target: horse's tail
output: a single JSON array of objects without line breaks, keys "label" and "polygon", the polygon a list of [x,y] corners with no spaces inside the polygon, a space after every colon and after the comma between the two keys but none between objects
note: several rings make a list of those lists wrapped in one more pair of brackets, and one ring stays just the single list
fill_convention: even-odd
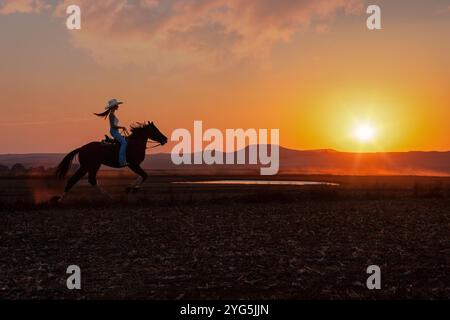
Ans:
[{"label": "horse's tail", "polygon": [[67,155],[65,157],[62,161],[58,166],[56,170],[55,174],[58,179],[64,179],[70,168],[72,164],[74,158],[79,152],[81,148],[77,148],[79,149],[74,150]]}]

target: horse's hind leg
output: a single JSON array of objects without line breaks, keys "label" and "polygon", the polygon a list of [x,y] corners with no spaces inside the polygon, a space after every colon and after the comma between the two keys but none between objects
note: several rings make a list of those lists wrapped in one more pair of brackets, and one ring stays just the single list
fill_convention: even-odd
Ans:
[{"label": "horse's hind leg", "polygon": [[88,170],[88,180],[90,184],[98,190],[101,194],[109,199],[111,199],[111,196],[102,188],[98,185],[97,178],[97,174],[100,167],[100,165],[93,167]]},{"label": "horse's hind leg", "polygon": [[68,181],[65,188],[64,192],[60,199],[60,201],[64,200],[68,193],[72,188],[87,172],[86,168],[80,167],[75,173]]},{"label": "horse's hind leg", "polygon": [[139,176],[134,184],[126,189],[127,193],[132,192],[137,192],[140,188],[143,183],[147,180],[148,176],[148,174],[138,165],[130,164],[129,167],[132,171],[139,175]]}]

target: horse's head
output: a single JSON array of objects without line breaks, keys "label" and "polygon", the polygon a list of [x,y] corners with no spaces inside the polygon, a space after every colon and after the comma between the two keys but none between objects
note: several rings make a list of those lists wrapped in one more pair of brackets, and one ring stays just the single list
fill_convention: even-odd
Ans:
[{"label": "horse's head", "polygon": [[145,128],[148,139],[155,141],[161,144],[161,145],[165,145],[166,144],[168,140],[166,136],[160,132],[160,131],[154,124],[154,123],[149,121],[145,126],[144,128]]}]

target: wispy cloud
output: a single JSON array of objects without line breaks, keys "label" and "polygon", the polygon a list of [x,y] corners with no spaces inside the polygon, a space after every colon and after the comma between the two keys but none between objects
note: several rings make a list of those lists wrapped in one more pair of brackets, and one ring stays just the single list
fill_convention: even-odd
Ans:
[{"label": "wispy cloud", "polygon": [[65,119],[54,119],[50,121],[51,120],[33,121],[17,121],[19,122],[12,121],[4,122],[0,122],[0,127],[7,127],[28,126],[39,126],[43,125],[64,124],[86,122],[90,121],[91,122],[97,120],[92,118]]},{"label": "wispy cloud", "polygon": [[2,0],[4,1],[0,1],[0,14],[24,13],[28,13],[33,12],[33,0],[22,0],[12,1]]},{"label": "wispy cloud", "polygon": [[256,1],[242,0],[108,0],[102,1],[80,0],[63,0],[56,4],[47,0],[26,0],[14,1],[0,0],[0,9],[2,13],[22,12],[37,12],[50,7],[55,16],[65,17],[65,8],[71,4],[78,4],[82,9],[82,31],[71,32],[73,46],[88,49],[98,62],[109,65],[120,65],[133,63],[138,65],[149,64],[168,67],[190,64],[216,67],[225,66],[244,59],[257,59],[269,55],[273,45],[290,40],[297,32],[307,29],[320,32],[328,30],[338,11],[348,14],[362,13],[363,0],[260,0]]},{"label": "wispy cloud", "polygon": [[52,7],[51,3],[47,0],[0,0],[0,14],[7,15],[5,14],[24,13],[37,13],[41,12],[46,9],[51,9]]}]

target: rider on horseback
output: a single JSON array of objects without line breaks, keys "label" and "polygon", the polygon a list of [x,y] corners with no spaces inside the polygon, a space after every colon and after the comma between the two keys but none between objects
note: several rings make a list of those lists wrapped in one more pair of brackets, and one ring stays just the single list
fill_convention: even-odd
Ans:
[{"label": "rider on horseback", "polygon": [[[120,160],[125,164],[134,172],[140,176],[131,189],[136,190],[147,180],[148,174],[142,169],[141,164],[145,159],[145,153],[148,140],[156,142],[160,145],[165,145],[168,140],[166,136],[160,132],[153,122],[139,123],[133,126],[127,142],[119,133],[120,129],[127,131],[124,127],[120,127],[114,113],[118,108],[121,103],[114,99],[109,102],[105,112],[96,115],[104,118],[109,117],[111,125],[111,133],[121,144],[121,149]],[[88,180],[90,184],[100,190],[103,195],[107,193],[97,184],[97,173],[102,165],[117,168],[118,163],[117,156],[111,147],[99,141],[94,141],[75,149],[65,156],[56,169],[55,174],[60,179],[64,179],[71,168],[74,158],[78,155],[79,167],[67,182],[64,192],[61,196],[55,197],[55,201],[62,202],[75,184],[84,176],[88,173]],[[126,156],[128,163],[125,163]]]},{"label": "rider on horseback", "polygon": [[128,136],[128,131],[125,127],[119,126],[119,120],[114,113],[119,109],[119,105],[124,103],[116,100],[117,99],[113,99],[108,102],[108,104],[105,109],[107,110],[102,113],[96,113],[94,114],[105,119],[108,117],[110,124],[110,132],[113,137],[120,143],[119,160],[120,166],[127,166],[128,164],[126,160],[126,155],[127,141],[124,136],[120,134],[119,130],[123,130]]}]

